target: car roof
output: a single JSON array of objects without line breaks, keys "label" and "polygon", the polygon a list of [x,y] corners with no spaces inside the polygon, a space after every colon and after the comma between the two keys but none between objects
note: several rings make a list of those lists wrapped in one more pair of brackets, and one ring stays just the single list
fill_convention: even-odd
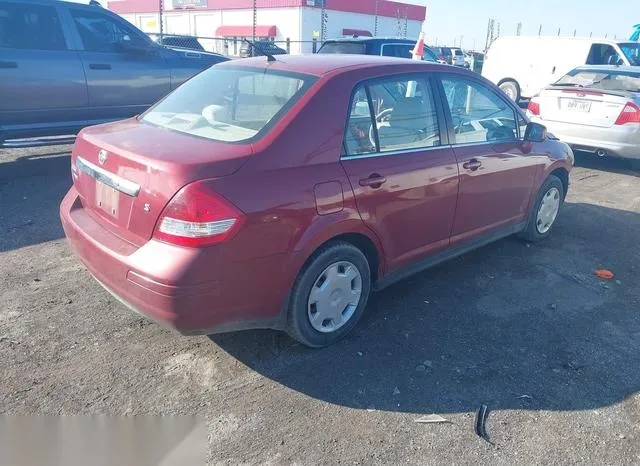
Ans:
[{"label": "car roof", "polygon": [[63,4],[66,6],[71,6],[75,8],[86,8],[87,10],[94,11],[97,9],[100,11],[105,11],[114,15],[116,14],[109,10],[104,6],[102,4],[101,6],[88,4],[90,0],[18,0],[23,3],[27,3],[45,5],[51,5],[53,6]]},{"label": "car roof", "polygon": [[268,68],[280,71],[300,73],[321,76],[340,69],[367,68],[396,65],[400,68],[414,67],[418,70],[433,69],[444,69],[451,70],[449,66],[439,65],[424,61],[402,58],[371,55],[329,54],[309,54],[305,55],[278,55],[275,61],[268,62],[265,57],[258,57],[232,60],[215,66],[249,66],[259,68]]},{"label": "car roof", "polygon": [[607,72],[616,71],[626,72],[640,74],[640,66],[634,66],[624,65],[620,66],[614,65],[584,65],[576,68],[574,70],[587,71],[603,71]]}]

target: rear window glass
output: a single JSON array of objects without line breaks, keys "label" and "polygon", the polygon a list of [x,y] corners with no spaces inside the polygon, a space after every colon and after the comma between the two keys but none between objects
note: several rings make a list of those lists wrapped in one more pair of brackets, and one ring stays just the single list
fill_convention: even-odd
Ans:
[{"label": "rear window glass", "polygon": [[212,67],[188,81],[144,114],[140,120],[175,131],[213,140],[227,142],[241,142],[253,139],[278,121],[309,87],[316,78],[304,75],[276,73],[262,68],[251,69]]},{"label": "rear window glass", "polygon": [[640,92],[640,72],[605,71],[603,70],[574,70],[559,80],[555,85],[562,86],[572,86],[604,90],[625,91]]},{"label": "rear window glass", "polygon": [[319,49],[318,53],[325,54],[366,54],[366,49],[365,44],[361,43],[351,42],[327,42]]}]

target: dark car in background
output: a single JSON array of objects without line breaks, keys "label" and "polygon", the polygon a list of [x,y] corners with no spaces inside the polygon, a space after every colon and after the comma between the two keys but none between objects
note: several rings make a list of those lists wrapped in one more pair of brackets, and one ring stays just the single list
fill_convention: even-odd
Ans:
[{"label": "dark car in background", "polygon": [[[405,39],[372,37],[347,37],[343,38],[326,40],[317,53],[322,54],[350,54],[373,55],[407,58],[412,58],[412,51],[416,45],[416,41]],[[433,62],[437,62],[437,57],[435,53],[427,47],[424,47],[423,56],[423,61]]]},{"label": "dark car in background", "polygon": [[118,15],[97,6],[49,0],[0,0],[0,144],[10,145],[6,140],[76,134],[82,128],[89,125],[127,118],[141,113],[162,97],[200,71],[227,59],[221,55],[169,48],[156,44],[146,35]]},{"label": "dark car in background", "polygon": [[270,55],[282,55],[287,54],[286,50],[279,47],[271,41],[267,40],[259,40],[255,41],[244,41],[240,50],[240,56],[244,58],[250,57]]},{"label": "dark car in background", "polygon": [[163,35],[152,38],[155,42],[166,47],[186,49],[200,51],[205,51],[204,47],[201,44],[196,37],[189,36]]}]

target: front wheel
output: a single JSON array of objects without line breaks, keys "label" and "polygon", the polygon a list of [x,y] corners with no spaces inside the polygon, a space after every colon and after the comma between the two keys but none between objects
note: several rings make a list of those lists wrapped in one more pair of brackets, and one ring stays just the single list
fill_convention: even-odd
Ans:
[{"label": "front wheel", "polygon": [[549,175],[538,192],[534,206],[530,213],[526,228],[520,236],[527,241],[536,242],[544,239],[550,235],[553,226],[556,220],[564,201],[564,187],[560,179],[554,175]]},{"label": "front wheel", "polygon": [[319,250],[299,275],[292,291],[288,317],[287,332],[292,338],[307,346],[317,348],[331,345],[339,340],[352,330],[362,315],[370,293],[371,285],[371,273],[366,256],[356,246],[343,242],[336,242]]}]

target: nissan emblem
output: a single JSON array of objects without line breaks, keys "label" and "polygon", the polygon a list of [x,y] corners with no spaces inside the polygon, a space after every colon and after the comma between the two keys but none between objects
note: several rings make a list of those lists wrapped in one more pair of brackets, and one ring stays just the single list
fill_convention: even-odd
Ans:
[{"label": "nissan emblem", "polygon": [[103,149],[99,151],[98,156],[98,160],[100,164],[100,165],[104,165],[105,161],[106,162],[108,154],[106,150]]}]

